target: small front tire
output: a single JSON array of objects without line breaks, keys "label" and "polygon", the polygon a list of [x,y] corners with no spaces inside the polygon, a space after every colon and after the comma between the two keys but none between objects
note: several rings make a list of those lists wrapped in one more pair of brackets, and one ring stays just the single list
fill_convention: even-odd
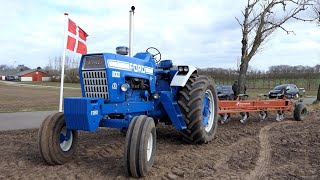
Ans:
[{"label": "small front tire", "polygon": [[156,131],[155,124],[153,118],[143,115],[137,116],[133,118],[129,126],[126,137],[125,146],[125,169],[128,175],[137,178],[146,176],[149,171],[153,165],[156,147]]},{"label": "small front tire", "polygon": [[70,130],[66,128],[66,124],[63,113],[59,112],[48,116],[42,123],[38,135],[38,145],[41,157],[45,160],[44,161],[51,165],[60,165],[65,163],[71,160],[75,154],[78,138],[78,134],[76,130]]}]

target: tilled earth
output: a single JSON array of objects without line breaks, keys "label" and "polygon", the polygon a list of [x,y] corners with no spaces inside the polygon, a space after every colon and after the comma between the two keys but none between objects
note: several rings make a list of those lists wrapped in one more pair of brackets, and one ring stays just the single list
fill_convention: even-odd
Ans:
[{"label": "tilled earth", "polygon": [[[313,110],[305,121],[297,122],[288,116],[284,122],[275,122],[273,115],[268,121],[263,122],[252,116],[246,125],[242,125],[234,117],[234,121],[219,126],[215,139],[210,143],[202,145],[190,145],[181,141],[181,135],[171,127],[160,124],[157,129],[157,146],[155,164],[145,179],[266,179],[320,179],[320,110]],[[37,144],[38,129],[0,132],[0,179],[126,179],[123,156],[125,137],[114,129],[100,129],[97,133],[80,132],[77,156],[70,162],[64,165],[50,166],[43,162],[39,154]]]}]

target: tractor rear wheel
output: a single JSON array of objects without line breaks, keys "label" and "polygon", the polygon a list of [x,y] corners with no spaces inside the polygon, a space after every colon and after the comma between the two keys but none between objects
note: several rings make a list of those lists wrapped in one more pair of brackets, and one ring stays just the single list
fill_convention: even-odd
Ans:
[{"label": "tractor rear wheel", "polygon": [[66,124],[63,113],[59,112],[48,116],[42,123],[38,133],[38,145],[41,157],[50,165],[60,165],[65,163],[72,159],[75,153],[78,139],[78,134],[76,130],[70,130],[66,128]]},{"label": "tractor rear wheel", "polygon": [[156,131],[155,124],[153,118],[143,115],[137,116],[133,118],[129,126],[126,137],[125,146],[125,168],[128,175],[137,178],[146,176],[150,170],[154,162],[155,151],[156,147]]},{"label": "tractor rear wheel", "polygon": [[294,115],[294,119],[298,121],[300,121],[304,120],[307,114],[307,109],[305,105],[301,103],[299,103],[295,106],[293,114]]},{"label": "tractor rear wheel", "polygon": [[178,99],[178,103],[183,116],[187,125],[187,129],[182,131],[184,138],[187,142],[196,143],[206,143],[213,139],[216,132],[218,120],[218,100],[215,88],[214,82],[210,78],[203,76],[192,75],[189,79],[186,84],[179,93]]}]

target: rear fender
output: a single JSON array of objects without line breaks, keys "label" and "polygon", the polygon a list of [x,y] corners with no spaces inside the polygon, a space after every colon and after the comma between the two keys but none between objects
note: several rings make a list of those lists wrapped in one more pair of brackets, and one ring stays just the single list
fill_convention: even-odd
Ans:
[{"label": "rear fender", "polygon": [[177,71],[172,80],[170,84],[170,86],[175,86],[184,87],[186,84],[191,75],[195,72],[197,72],[197,69],[193,66],[188,65],[189,71],[187,74],[179,74],[178,75],[179,71]]}]

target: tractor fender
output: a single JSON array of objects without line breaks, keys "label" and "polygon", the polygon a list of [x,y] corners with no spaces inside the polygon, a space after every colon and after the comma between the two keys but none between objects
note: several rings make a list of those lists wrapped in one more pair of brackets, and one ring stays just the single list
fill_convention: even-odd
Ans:
[{"label": "tractor fender", "polygon": [[[184,87],[186,84],[191,75],[195,72],[197,72],[197,69],[193,66],[188,65],[189,70],[187,74],[179,74],[179,72],[177,71],[172,80],[170,84],[170,86],[177,86]],[[184,67],[186,67],[185,65]]]}]

